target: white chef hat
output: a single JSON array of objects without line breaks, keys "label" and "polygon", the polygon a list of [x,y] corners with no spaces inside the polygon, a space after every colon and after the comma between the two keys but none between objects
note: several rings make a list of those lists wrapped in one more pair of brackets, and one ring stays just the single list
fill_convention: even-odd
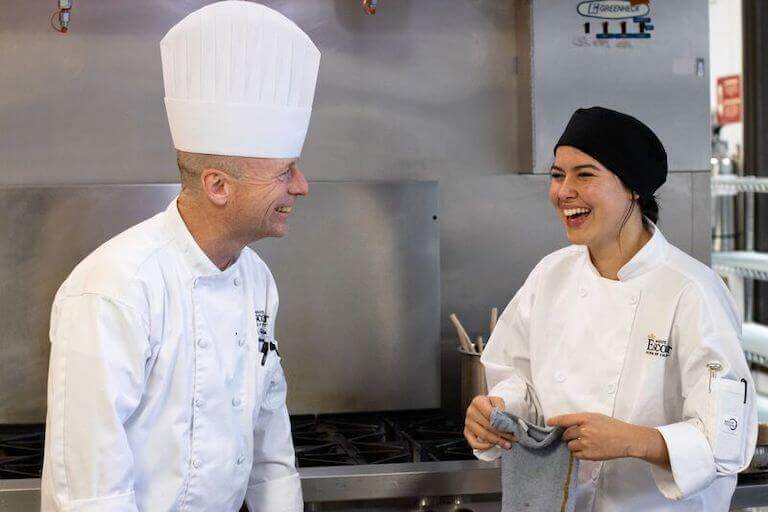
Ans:
[{"label": "white chef hat", "polygon": [[319,65],[320,53],[309,37],[290,20],[278,12],[257,3],[237,0],[228,0],[208,5],[190,14],[169,30],[160,43],[165,93],[165,103],[174,145],[177,149],[189,152],[236,156],[274,158],[291,158],[300,156],[309,123]]}]

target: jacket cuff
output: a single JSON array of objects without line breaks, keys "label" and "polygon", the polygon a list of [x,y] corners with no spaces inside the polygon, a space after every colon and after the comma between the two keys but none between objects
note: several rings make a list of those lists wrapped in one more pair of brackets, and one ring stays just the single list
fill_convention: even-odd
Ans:
[{"label": "jacket cuff", "polygon": [[302,494],[300,477],[298,473],[284,477],[259,483],[248,487],[246,493],[246,502],[250,512],[303,512],[304,508]]},{"label": "jacket cuff", "polygon": [[139,512],[135,500],[135,495],[132,490],[131,492],[103,497],[89,499],[75,500],[70,502],[66,505],[61,507],[61,512]]},{"label": "jacket cuff", "polygon": [[474,449],[473,454],[476,458],[482,461],[487,461],[489,462],[498,459],[502,454],[501,448],[494,446],[486,450],[480,450]]},{"label": "jacket cuff", "polygon": [[489,391],[488,396],[496,396],[502,398],[505,404],[504,412],[532,421],[529,406],[525,400],[525,387],[518,378],[501,381],[497,384]]},{"label": "jacket cuff", "polygon": [[667,498],[673,500],[685,499],[699,492],[711,484],[716,476],[716,470],[713,455],[709,444],[704,434],[692,424],[685,422],[681,422],[673,424],[657,427],[665,442],[669,456],[671,470],[652,465],[650,470],[660,492]]}]

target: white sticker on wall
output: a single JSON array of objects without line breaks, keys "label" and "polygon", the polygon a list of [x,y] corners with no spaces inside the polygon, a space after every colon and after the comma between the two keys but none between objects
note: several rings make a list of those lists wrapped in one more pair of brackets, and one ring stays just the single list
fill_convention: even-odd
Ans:
[{"label": "white sticker on wall", "polygon": [[577,6],[577,11],[583,21],[583,37],[590,37],[599,42],[606,42],[610,40],[639,40],[650,39],[654,28],[650,15],[651,9],[649,0],[588,0],[580,2]]}]

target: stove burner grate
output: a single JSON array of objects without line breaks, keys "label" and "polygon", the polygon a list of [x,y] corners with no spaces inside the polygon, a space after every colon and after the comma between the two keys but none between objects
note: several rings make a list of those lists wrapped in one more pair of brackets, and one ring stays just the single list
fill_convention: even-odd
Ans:
[{"label": "stove burner grate", "polygon": [[356,413],[292,417],[294,441],[298,467],[336,465],[402,463],[427,461],[468,460],[474,458],[471,450],[464,440],[462,418],[439,410],[371,413]]},{"label": "stove burner grate", "polygon": [[0,425],[0,479],[40,478],[42,469],[44,436],[44,425]]},{"label": "stove burner grate", "polygon": [[[291,417],[292,431],[298,467],[348,466],[366,464],[380,464],[431,461],[465,460],[474,458],[463,437],[463,421],[461,417],[441,410],[420,410],[373,413],[364,413],[301,415]],[[27,425],[0,425],[0,479],[40,478],[43,460],[44,424]]]}]

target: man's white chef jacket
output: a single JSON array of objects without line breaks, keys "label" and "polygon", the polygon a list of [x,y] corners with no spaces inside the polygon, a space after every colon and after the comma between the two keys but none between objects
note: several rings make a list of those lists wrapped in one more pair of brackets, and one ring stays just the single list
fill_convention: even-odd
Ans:
[{"label": "man's white chef jacket", "polygon": [[[634,424],[658,428],[668,446],[671,472],[637,459],[625,458],[604,462],[581,461],[577,497],[577,511],[727,511],[736,483],[736,473],[750,463],[756,441],[757,423],[754,389],[740,344],[741,325],[731,296],[720,278],[710,269],[668,243],[658,228],[650,240],[618,273],[619,281],[602,278],[593,265],[586,246],[570,246],[547,256],[537,265],[502,315],[482,356],[491,395],[504,398],[508,412],[531,418],[534,414],[532,403],[525,398],[526,385],[533,387],[540,401],[540,414],[547,418],[568,413],[591,412],[601,413]],[[723,368],[711,382],[707,363],[718,362]],[[483,459],[498,458],[500,447],[476,454]]]},{"label": "man's white chef jacket", "polygon": [[288,413],[285,404],[286,384],[278,355],[271,350],[263,366],[259,337],[273,342],[278,295],[270,270],[254,252],[246,247],[231,266],[220,272],[195,242],[178,213],[175,199],[167,210],[109,240],[79,264],[57,292],[52,311],[45,456],[42,483],[42,510],[82,512],[214,512],[237,511],[245,498],[252,512],[295,512],[303,510],[300,481],[295,465]]}]

